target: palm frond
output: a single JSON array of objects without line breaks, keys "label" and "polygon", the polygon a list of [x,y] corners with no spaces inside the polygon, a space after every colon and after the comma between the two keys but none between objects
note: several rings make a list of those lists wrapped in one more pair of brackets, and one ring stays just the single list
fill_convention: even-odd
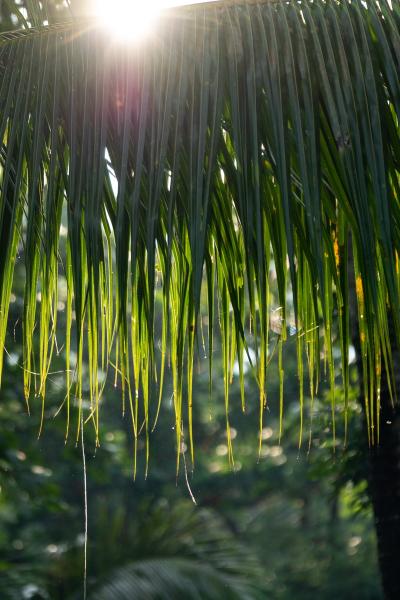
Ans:
[{"label": "palm frond", "polygon": [[237,580],[231,576],[226,576],[209,566],[192,559],[175,558],[151,559],[136,562],[117,569],[108,576],[107,581],[97,587],[88,597],[93,598],[112,600],[129,600],[133,597],[139,597],[145,600],[169,600],[173,598],[179,600],[218,600],[222,597],[232,600],[252,600],[261,596],[252,590],[250,585]]},{"label": "palm frond", "polygon": [[[26,268],[23,325],[25,394],[28,402],[33,389],[44,403],[47,377],[56,342],[59,278],[64,276],[67,286],[66,356],[69,424],[71,384],[78,408],[77,431],[82,407],[82,362],[87,359],[90,383],[90,419],[99,436],[100,387],[97,371],[114,361],[136,440],[142,430],[148,450],[149,432],[158,413],[166,356],[172,368],[178,469],[182,439],[189,438],[193,458],[192,413],[193,360],[202,317],[209,317],[208,352],[212,373],[213,325],[218,307],[223,352],[227,428],[229,434],[229,384],[237,358],[244,406],[243,356],[253,344],[260,395],[260,427],[266,402],[266,373],[269,360],[270,317],[277,304],[280,308],[282,342],[291,317],[288,290],[292,293],[297,343],[301,408],[303,404],[303,355],[307,357],[312,398],[320,381],[320,348],[324,349],[332,389],[335,384],[334,325],[337,314],[344,389],[349,387],[350,303],[349,281],[355,277],[370,442],[377,441],[381,366],[391,373],[391,344],[399,340],[399,214],[400,12],[396,2],[316,1],[219,3],[167,11],[153,36],[134,48],[113,45],[99,29],[72,23],[0,35],[0,131],[1,149],[0,362],[6,342],[8,314],[16,254],[23,247]],[[162,358],[160,374],[153,327],[162,318]],[[200,300],[203,287],[208,293],[208,315],[203,315]],[[63,210],[67,220],[67,239],[64,245],[60,229]],[[75,371],[70,375],[72,343],[78,356]],[[283,372],[280,347],[281,409],[283,415]],[[34,340],[40,338],[37,356]]]}]

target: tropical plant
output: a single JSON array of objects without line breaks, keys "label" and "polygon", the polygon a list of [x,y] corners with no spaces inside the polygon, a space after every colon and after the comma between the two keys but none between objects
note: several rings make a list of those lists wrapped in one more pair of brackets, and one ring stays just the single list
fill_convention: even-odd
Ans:
[{"label": "tropical plant", "polygon": [[[196,508],[187,501],[173,506],[141,506],[131,527],[127,523],[127,515],[123,510],[113,516],[103,509],[103,525],[96,534],[99,544],[94,544],[96,548],[106,547],[107,527],[111,524],[109,540],[116,536],[131,540],[131,562],[123,567],[118,558],[118,552],[114,553],[115,568],[89,590],[89,598],[128,598],[134,596],[152,599],[187,598],[216,600],[222,597],[234,600],[254,600],[263,596],[262,570],[259,562],[255,555],[240,543],[213,511]],[[99,564],[99,572],[106,572],[105,567],[107,560],[104,555],[105,565]]]},{"label": "tropical plant", "polygon": [[[65,339],[67,436],[70,424],[72,382],[77,437],[83,424],[82,363],[87,352],[90,408],[85,417],[100,437],[99,412],[102,388],[98,375],[113,363],[131,419],[135,443],[143,431],[147,457],[149,432],[157,421],[167,360],[172,367],[177,469],[186,443],[193,463],[192,404],[193,368],[196,340],[207,349],[211,382],[214,322],[218,319],[222,338],[228,454],[232,461],[229,419],[229,385],[237,362],[244,410],[244,360],[254,363],[259,389],[260,433],[266,400],[266,373],[270,357],[269,336],[277,327],[282,418],[284,377],[282,347],[291,317],[287,294],[291,289],[298,361],[301,441],[303,434],[304,356],[307,364],[311,398],[315,396],[321,376],[320,354],[323,349],[332,391],[332,430],[335,437],[334,325],[337,321],[346,420],[349,384],[349,347],[355,336],[349,322],[357,320],[359,352],[368,440],[374,445],[391,420],[400,325],[399,298],[399,205],[400,11],[398,3],[355,0],[283,2],[243,2],[184,8],[165,12],[156,33],[136,48],[114,45],[92,22],[53,22],[46,11],[50,3],[28,2],[24,30],[0,35],[0,116],[1,162],[0,351],[5,345],[15,259],[22,243],[26,270],[23,318],[25,394],[28,406],[32,388],[44,403],[52,356],[59,351],[57,321],[61,276],[65,285],[66,329]],[[154,327],[159,315],[162,321],[161,365],[158,371]],[[399,584],[391,576],[387,593],[396,597]],[[200,314],[201,293],[208,296],[208,314]],[[60,235],[63,210],[67,219],[66,239]],[[40,342],[37,357],[32,340],[37,329]],[[77,355],[76,365],[71,362],[72,342]]]},{"label": "tropical plant", "polygon": [[[157,503],[143,503],[136,508],[135,519],[131,519],[125,507],[112,511],[100,502],[95,508],[93,516],[97,525],[91,541],[93,558],[87,584],[89,598],[129,598],[136,597],[146,600],[159,600],[177,598],[215,600],[222,597],[238,600],[262,600],[264,589],[261,564],[253,551],[243,546],[213,510],[195,509],[190,500],[182,501],[171,508],[165,501]],[[64,598],[77,599],[82,597],[82,576],[80,548],[83,540],[79,539],[73,544],[49,545],[53,555],[52,566],[43,567],[40,560],[32,567],[32,560],[16,563],[13,569],[3,570],[0,588],[5,599],[12,600],[23,597],[30,598]],[[36,549],[41,559],[45,556],[38,543]]]}]

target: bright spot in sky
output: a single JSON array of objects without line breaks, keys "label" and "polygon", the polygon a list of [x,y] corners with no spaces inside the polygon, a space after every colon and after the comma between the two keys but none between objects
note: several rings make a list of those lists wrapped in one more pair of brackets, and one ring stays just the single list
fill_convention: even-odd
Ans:
[{"label": "bright spot in sky", "polygon": [[187,4],[201,3],[204,0],[92,0],[92,10],[102,27],[109,31],[112,36],[117,39],[124,42],[134,42],[139,41],[146,37],[154,28],[161,13],[164,9]]},{"label": "bright spot in sky", "polygon": [[122,41],[139,41],[148,35],[153,28],[164,4],[161,0],[160,2],[137,0],[94,0],[94,13],[103,27],[109,31],[112,36]]}]

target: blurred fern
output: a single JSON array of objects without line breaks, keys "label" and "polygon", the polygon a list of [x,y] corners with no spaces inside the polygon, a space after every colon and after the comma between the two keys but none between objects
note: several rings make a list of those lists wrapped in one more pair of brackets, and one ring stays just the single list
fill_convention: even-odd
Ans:
[{"label": "blurred fern", "polygon": [[[233,599],[252,600],[263,597],[263,568],[252,549],[240,542],[217,513],[209,509],[194,508],[188,500],[172,505],[161,502],[155,504],[143,503],[131,518],[124,507],[113,511],[103,505],[96,513],[96,527],[91,536],[89,552],[91,564],[88,592],[88,598],[126,598],[139,597],[148,600],[162,600],[180,598],[213,600],[221,597]],[[74,572],[75,549],[71,549],[62,557],[53,575],[54,581],[58,580],[57,573]],[[79,564],[75,573],[80,574]]]}]

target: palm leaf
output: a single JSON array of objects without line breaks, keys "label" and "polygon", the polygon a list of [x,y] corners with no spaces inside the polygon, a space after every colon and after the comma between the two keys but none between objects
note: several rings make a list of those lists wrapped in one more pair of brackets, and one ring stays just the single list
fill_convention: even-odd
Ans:
[{"label": "palm leaf", "polygon": [[115,600],[129,600],[133,597],[139,597],[145,600],[169,600],[173,598],[179,600],[217,600],[222,597],[232,600],[251,600],[257,598],[257,594],[245,583],[232,577],[232,575],[226,576],[209,566],[192,559],[173,558],[138,561],[117,569],[107,577],[107,581],[97,587],[88,597],[93,598]]},{"label": "palm leaf", "polygon": [[[23,321],[25,394],[28,402],[33,390],[44,402],[47,378],[56,341],[58,280],[63,271],[68,285],[66,353],[69,422],[71,386],[78,410],[76,425],[78,434],[82,408],[82,362],[88,360],[91,410],[89,416],[99,438],[100,389],[97,370],[114,362],[136,439],[142,430],[146,438],[147,455],[151,424],[157,420],[166,359],[169,355],[173,376],[177,469],[183,440],[188,436],[193,460],[192,408],[193,360],[202,317],[201,288],[207,284],[211,378],[215,305],[219,307],[224,362],[226,418],[229,433],[229,388],[234,360],[238,359],[243,400],[243,353],[255,346],[256,374],[260,389],[260,428],[265,407],[272,298],[276,297],[281,310],[280,351],[281,417],[283,413],[283,373],[281,353],[291,309],[287,294],[291,290],[297,337],[301,414],[303,410],[303,354],[307,357],[312,398],[320,380],[320,347],[324,347],[331,387],[335,386],[334,313],[339,313],[339,341],[344,387],[348,390],[349,308],[349,277],[355,274],[367,413],[371,442],[376,441],[381,363],[391,372],[391,344],[399,340],[399,177],[400,43],[398,10],[389,2],[315,0],[311,2],[242,2],[179,8],[165,12],[155,34],[135,48],[112,45],[105,34],[90,23],[69,22],[41,27],[39,6],[30,21],[36,27],[0,35],[0,112],[1,168],[0,225],[2,252],[0,259],[0,362],[7,342],[7,319],[16,253],[23,248],[26,272]],[[153,329],[158,318],[163,321],[161,373],[157,374],[158,362]],[[67,209],[67,247],[59,236],[62,210]],[[71,377],[69,354],[74,343],[78,364]],[[388,314],[392,315],[394,331],[389,333]],[[111,183],[115,177],[119,187],[115,195]],[[335,408],[333,399],[332,424],[334,432]],[[37,357],[34,338],[40,338]],[[354,264],[348,259],[351,244]]]}]

